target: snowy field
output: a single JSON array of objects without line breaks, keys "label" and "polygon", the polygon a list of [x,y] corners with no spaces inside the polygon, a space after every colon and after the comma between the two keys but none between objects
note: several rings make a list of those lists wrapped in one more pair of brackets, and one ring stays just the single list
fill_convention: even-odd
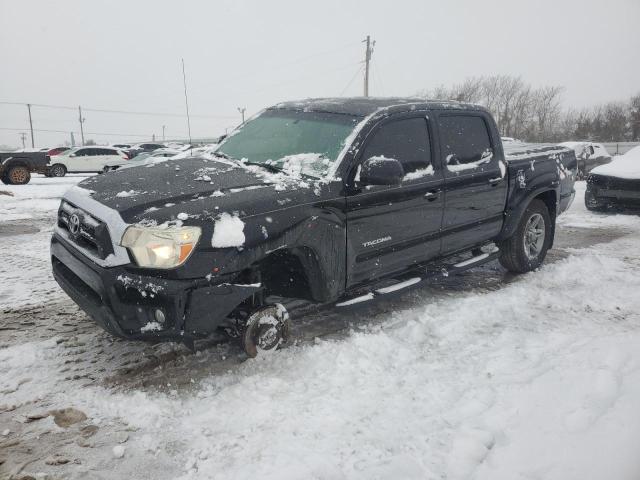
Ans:
[{"label": "snowy field", "polygon": [[74,479],[461,479],[638,480],[640,471],[640,216],[590,213],[583,208],[584,183],[577,183],[578,196],[570,211],[560,219],[556,245],[542,269],[527,275],[511,276],[495,263],[412,291],[359,312],[310,318],[294,329],[295,344],[264,358],[248,360],[234,345],[204,345],[195,355],[178,344],[152,345],[113,339],[88,320],[58,288],[49,273],[48,243],[60,194],[82,177],[55,179],[36,177],[29,185],[1,187],[15,196],[0,196],[0,478],[27,476]]}]

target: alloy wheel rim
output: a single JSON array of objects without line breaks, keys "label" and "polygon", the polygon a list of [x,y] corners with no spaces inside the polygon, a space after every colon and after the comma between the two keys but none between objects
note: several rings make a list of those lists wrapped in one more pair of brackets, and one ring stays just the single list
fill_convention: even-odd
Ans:
[{"label": "alloy wheel rim", "polygon": [[524,231],[524,248],[525,254],[529,260],[535,260],[539,255],[543,249],[545,238],[545,224],[543,216],[537,212],[531,216],[527,222]]},{"label": "alloy wheel rim", "polygon": [[14,169],[11,173],[11,179],[13,183],[21,183],[25,181],[26,181],[26,171],[22,168],[17,168],[19,169]]}]

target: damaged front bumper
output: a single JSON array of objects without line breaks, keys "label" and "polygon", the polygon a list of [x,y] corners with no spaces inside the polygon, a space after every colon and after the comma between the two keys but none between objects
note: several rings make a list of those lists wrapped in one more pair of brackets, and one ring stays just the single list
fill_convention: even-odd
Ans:
[{"label": "damaged front bumper", "polygon": [[54,278],[66,293],[90,316],[104,329],[117,336],[133,339],[161,339],[186,341],[213,333],[239,304],[261,290],[260,285],[236,285],[225,283],[213,285],[205,279],[191,280],[175,280],[143,275],[126,266],[104,267],[93,262],[58,234],[54,234],[51,241],[51,256]]}]

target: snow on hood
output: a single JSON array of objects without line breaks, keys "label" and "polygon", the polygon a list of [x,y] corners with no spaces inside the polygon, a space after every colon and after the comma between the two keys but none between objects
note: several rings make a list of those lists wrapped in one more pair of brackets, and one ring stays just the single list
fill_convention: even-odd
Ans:
[{"label": "snow on hood", "polygon": [[142,221],[155,221],[159,223],[177,219],[178,214],[185,214],[191,217],[206,215],[215,217],[224,212],[238,212],[241,217],[316,200],[326,182],[298,176],[298,166],[305,164],[306,159],[291,159],[289,172],[271,172],[259,166],[247,165],[220,158],[187,158],[178,160],[173,159],[157,164],[138,167],[89,178],[80,184],[81,189],[91,190],[92,199],[117,211],[126,223],[138,223]]},{"label": "snow on hood", "polygon": [[640,179],[640,147],[635,147],[624,155],[614,157],[611,163],[599,166],[590,171],[592,174],[615,177],[625,179]]}]

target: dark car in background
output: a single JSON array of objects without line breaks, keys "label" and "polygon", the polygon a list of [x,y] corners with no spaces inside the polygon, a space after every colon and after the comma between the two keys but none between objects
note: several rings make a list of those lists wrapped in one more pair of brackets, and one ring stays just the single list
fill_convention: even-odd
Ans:
[{"label": "dark car in background", "polygon": [[587,180],[587,189],[585,195],[585,204],[588,209],[594,211],[604,211],[612,208],[631,209],[640,209],[640,145],[630,150],[624,155],[615,157],[611,163],[593,169],[590,173]]},{"label": "dark car in background", "polygon": [[62,153],[71,149],[73,147],[63,146],[57,146],[59,147],[54,147],[47,150],[47,155],[52,156],[58,155]]},{"label": "dark car in background", "polygon": [[32,173],[36,173],[47,174],[49,166],[50,158],[46,152],[36,151],[34,152],[0,152],[0,180],[5,184],[12,184],[17,185],[29,183]]}]

